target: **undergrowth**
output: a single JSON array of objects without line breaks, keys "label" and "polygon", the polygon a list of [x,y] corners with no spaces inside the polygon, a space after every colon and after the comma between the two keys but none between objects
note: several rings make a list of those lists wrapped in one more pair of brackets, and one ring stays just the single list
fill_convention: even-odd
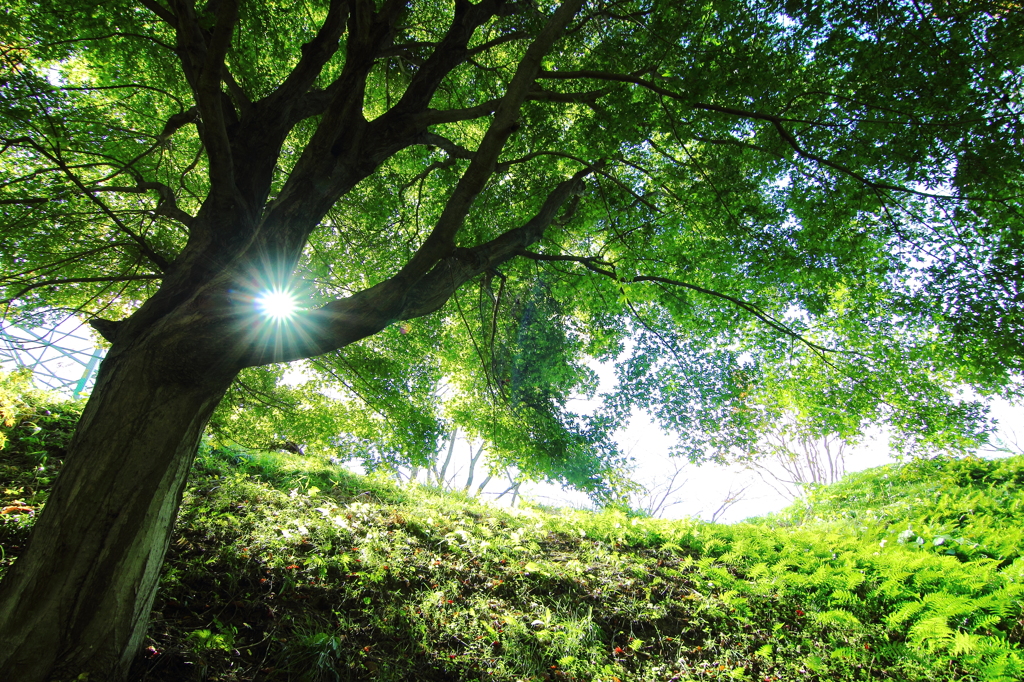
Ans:
[{"label": "undergrowth", "polygon": [[[1014,680],[1022,678],[1022,480],[1024,460],[940,459],[864,471],[815,493],[807,504],[749,523],[730,525],[638,518],[614,510],[601,513],[498,509],[461,496],[351,474],[324,462],[283,454],[254,454],[202,447],[168,555],[147,641],[134,670],[135,680],[655,680],[681,682],[685,680]],[[1,572],[19,552],[56,471],[77,410],[45,406],[22,399],[3,426],[8,442],[0,455],[5,514],[0,516]]]}]

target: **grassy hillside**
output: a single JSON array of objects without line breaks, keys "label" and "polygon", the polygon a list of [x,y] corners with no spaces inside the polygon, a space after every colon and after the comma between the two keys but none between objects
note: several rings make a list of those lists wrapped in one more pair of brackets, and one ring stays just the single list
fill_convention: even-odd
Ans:
[{"label": "grassy hillside", "polygon": [[[612,513],[508,511],[423,488],[400,487],[385,479],[358,477],[321,462],[290,455],[254,455],[207,448],[200,454],[167,562],[146,647],[135,668],[139,680],[661,680],[1015,680],[1024,677],[1022,582],[1024,460],[937,460],[865,471],[816,493],[811,504],[754,522],[724,526],[695,521],[660,521]],[[75,408],[40,404],[31,400],[3,402],[7,445],[0,453],[0,573],[19,553],[60,461]]]}]

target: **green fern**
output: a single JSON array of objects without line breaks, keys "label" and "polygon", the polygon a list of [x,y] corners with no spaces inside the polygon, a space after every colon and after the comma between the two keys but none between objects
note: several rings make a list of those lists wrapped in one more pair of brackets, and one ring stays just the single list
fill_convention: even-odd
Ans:
[{"label": "green fern", "polygon": [[949,626],[946,619],[942,616],[933,616],[920,620],[911,627],[909,633],[909,639],[912,645],[932,653],[948,649],[954,638],[954,632]]},{"label": "green fern", "polygon": [[885,622],[891,627],[897,627],[911,620],[925,609],[925,602],[921,600],[904,603],[897,611],[885,617]]},{"label": "green fern", "polygon": [[980,637],[957,630],[954,634],[953,643],[951,651],[952,655],[956,656],[973,653],[977,648]]},{"label": "green fern", "polygon": [[833,609],[820,612],[814,614],[814,620],[821,625],[831,627],[843,629],[848,629],[860,627],[861,623],[853,614],[846,610],[842,609]]}]

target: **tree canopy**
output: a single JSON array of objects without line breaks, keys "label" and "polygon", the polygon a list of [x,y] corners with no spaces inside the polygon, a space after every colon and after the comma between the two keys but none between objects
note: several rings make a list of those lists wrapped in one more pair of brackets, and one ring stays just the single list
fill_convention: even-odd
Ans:
[{"label": "tree canopy", "polygon": [[[814,433],[852,437],[873,425],[888,425],[908,450],[970,445],[988,429],[980,396],[1018,396],[1023,363],[1021,302],[1024,15],[1012,0],[931,2],[656,0],[299,0],[69,0],[58,4],[12,0],[0,26],[4,73],[0,90],[0,269],[4,318],[19,325],[67,311],[86,317],[112,346],[71,454],[115,433],[114,422],[146,419],[142,400],[129,417],[112,396],[146,393],[178,418],[184,453],[232,378],[243,372],[215,423],[225,425],[262,396],[277,400],[280,369],[257,369],[304,358],[315,388],[340,391],[331,427],[376,460],[422,458],[455,423],[506,462],[598,492],[622,461],[610,434],[638,408],[678,435],[678,452],[697,460],[721,456],[785,413]],[[618,383],[594,414],[574,414],[569,399],[597,391],[592,361],[614,363]],[[261,316],[255,302],[268,290],[292,294],[300,309],[287,319]],[[145,448],[137,434],[124,453]]]},{"label": "tree canopy", "polygon": [[[308,370],[377,416],[349,426],[409,458],[432,449],[449,422],[459,421],[508,459],[592,487],[616,460],[608,435],[637,406],[679,434],[679,451],[700,459],[756,437],[758,427],[790,409],[816,430],[850,434],[883,422],[914,443],[953,441],[978,434],[984,412],[959,392],[1012,393],[1020,370],[1021,21],[1011,7],[992,3],[568,3],[558,17],[553,3],[210,2],[206,5],[72,2],[54,8],[20,4],[3,21],[3,281],[6,319],[24,324],[56,310],[118,320],[179,281],[229,276],[236,305],[272,288],[294,292],[303,310],[293,318],[260,328],[237,364],[249,366],[316,355]],[[596,383],[587,358],[616,362],[618,385],[595,416],[566,411],[568,396],[593,393]],[[423,280],[387,311],[364,311],[368,294],[397,281]],[[203,224],[216,202],[234,202],[250,227]],[[363,318],[365,330],[338,334],[320,310]],[[192,263],[199,242],[229,243],[230,256]]]}]

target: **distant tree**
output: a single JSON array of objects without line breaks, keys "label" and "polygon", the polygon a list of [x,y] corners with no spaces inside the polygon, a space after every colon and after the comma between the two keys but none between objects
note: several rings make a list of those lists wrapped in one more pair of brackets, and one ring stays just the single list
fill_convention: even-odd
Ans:
[{"label": "distant tree", "polygon": [[[652,518],[661,518],[673,507],[685,502],[687,495],[683,492],[690,480],[682,477],[689,469],[686,463],[675,460],[669,460],[671,467],[658,474],[639,477],[633,476],[621,484],[630,509]],[[751,483],[738,480],[734,480],[726,493],[712,510],[705,509],[695,516],[702,514],[712,522],[718,522],[729,509],[746,499],[746,491],[751,487]]]},{"label": "distant tree", "polygon": [[1011,430],[1008,432],[994,437],[985,444],[981,450],[985,452],[996,453],[1004,455],[1024,455],[1024,445],[1015,431]]},{"label": "distant tree", "polygon": [[731,486],[726,494],[717,506],[707,516],[709,521],[713,523],[720,521],[725,514],[733,507],[745,499],[746,492],[752,484],[748,483],[746,484],[735,484]]},{"label": "distant tree", "polygon": [[808,433],[792,423],[784,423],[765,430],[759,443],[739,458],[748,468],[756,472],[761,479],[781,495],[793,499],[801,497],[811,488],[835,483],[846,474],[846,457],[852,444],[835,434],[816,435]]},{"label": "distant tree", "polygon": [[635,481],[637,489],[629,494],[629,504],[630,508],[652,518],[662,517],[668,509],[679,504],[683,501],[679,494],[689,480],[679,478],[688,469],[684,463],[677,461],[673,461],[671,470],[662,475],[655,476]]},{"label": "distant tree", "polygon": [[[459,435],[457,428],[449,432],[447,446],[442,450],[444,454],[443,461],[440,452],[435,460],[428,462],[425,466],[413,465],[408,468],[407,476],[410,481],[419,481],[422,475],[425,483],[447,491],[460,490],[465,494],[473,496],[481,496],[493,478],[498,467],[486,458],[485,442],[464,441],[470,450],[465,461],[465,474],[461,466],[454,470],[449,469],[453,464],[453,456]],[[510,485],[500,493],[490,492],[491,500],[498,501],[511,493],[511,506],[515,506],[523,480],[514,467],[506,466],[501,472],[506,476]],[[483,470],[487,471],[481,480],[477,480],[477,476]]]},{"label": "distant tree", "polygon": [[[370,458],[423,463],[453,423],[527,478],[553,478],[601,496],[624,461],[610,437],[636,408],[678,435],[677,454],[706,459],[753,441],[787,404],[798,404],[809,420],[844,437],[880,423],[914,448],[977,443],[986,427],[983,408],[957,396],[965,384],[981,394],[1014,394],[1024,361],[1021,307],[1024,12],[1000,0],[933,1],[447,0],[61,0],[7,0],[0,24],[0,298],[6,319],[26,326],[49,314],[86,316],[110,346],[58,480],[26,549],[0,583],[0,680],[123,679],[141,643],[185,482],[202,433],[226,395],[259,405],[261,367],[307,358],[317,381],[339,393],[349,438]],[[587,359],[616,361],[618,384],[594,414],[574,414],[569,399],[598,389]],[[221,427],[246,418],[246,408],[230,404],[217,415]]]}]

